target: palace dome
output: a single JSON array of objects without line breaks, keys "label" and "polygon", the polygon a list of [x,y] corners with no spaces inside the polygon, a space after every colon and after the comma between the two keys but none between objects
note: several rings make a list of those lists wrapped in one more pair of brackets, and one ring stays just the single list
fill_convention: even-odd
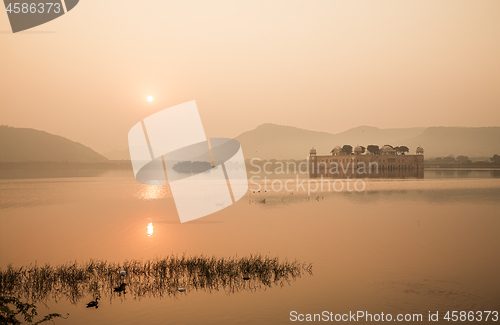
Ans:
[{"label": "palace dome", "polygon": [[358,145],[358,147],[357,145],[354,149],[354,153],[362,153],[363,151],[362,147]]},{"label": "palace dome", "polygon": [[396,150],[392,148],[392,147],[388,145],[384,145],[380,150],[381,153],[383,154],[390,155],[394,155],[396,154]]},{"label": "palace dome", "polygon": [[342,148],[340,146],[336,146],[336,147],[332,149],[330,153],[332,153],[332,155],[337,155],[341,152]]},{"label": "palace dome", "polygon": [[334,147],[331,151],[331,152],[340,151],[343,149],[339,146]]},{"label": "palace dome", "polygon": [[423,154],[424,153],[424,149],[423,148],[419,146],[418,148],[417,146],[416,153],[419,154]]}]

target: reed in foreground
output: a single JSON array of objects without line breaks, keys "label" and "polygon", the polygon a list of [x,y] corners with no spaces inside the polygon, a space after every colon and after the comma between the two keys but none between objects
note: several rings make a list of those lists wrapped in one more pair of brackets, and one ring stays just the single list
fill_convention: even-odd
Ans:
[{"label": "reed in foreground", "polygon": [[170,256],[166,258],[145,261],[131,260],[120,264],[97,260],[91,260],[85,263],[74,262],[58,266],[45,265],[40,267],[36,264],[17,268],[10,265],[4,270],[0,270],[0,296],[18,296],[32,302],[42,301],[52,297],[55,301],[65,298],[75,304],[85,297],[90,295],[94,297],[113,296],[130,293],[137,300],[144,296],[153,297],[174,296],[187,293],[192,290],[223,291],[229,294],[244,290],[257,290],[261,288],[290,284],[292,280],[306,274],[312,274],[312,264],[307,264],[263,256],[236,257],[224,258],[202,256]]}]

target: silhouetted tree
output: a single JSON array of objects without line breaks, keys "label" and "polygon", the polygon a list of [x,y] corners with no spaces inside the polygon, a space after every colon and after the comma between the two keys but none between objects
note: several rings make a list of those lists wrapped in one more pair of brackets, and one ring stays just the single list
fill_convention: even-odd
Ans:
[{"label": "silhouetted tree", "polygon": [[352,154],[353,150],[353,147],[350,145],[344,145],[342,148],[341,152],[344,154]]},{"label": "silhouetted tree", "polygon": [[395,148],[394,148],[397,152],[399,154],[403,154],[403,155],[408,152],[409,152],[409,148],[405,146],[399,146]]},{"label": "silhouetted tree", "polygon": [[470,163],[470,161],[468,157],[463,155],[461,155],[456,158],[456,159],[459,163],[463,164]]},{"label": "silhouetted tree", "polygon": [[497,154],[494,155],[494,156],[489,159],[494,163],[500,163],[500,156]]},{"label": "silhouetted tree", "polygon": [[451,156],[447,156],[449,157],[445,157],[441,160],[444,162],[449,163],[455,162],[455,158]]},{"label": "silhouetted tree", "polygon": [[367,148],[367,150],[374,154],[378,154],[380,153],[380,149],[378,145],[368,145]]},{"label": "silhouetted tree", "polygon": [[366,149],[364,146],[360,146],[362,150],[362,153],[365,153]]}]

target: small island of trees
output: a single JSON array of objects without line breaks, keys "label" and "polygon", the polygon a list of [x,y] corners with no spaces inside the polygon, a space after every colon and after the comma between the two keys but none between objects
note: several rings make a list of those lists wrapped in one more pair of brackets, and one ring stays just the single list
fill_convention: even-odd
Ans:
[{"label": "small island of trees", "polygon": [[181,161],[183,162],[178,162],[171,168],[175,171],[179,173],[201,173],[206,171],[212,168],[212,167],[211,163],[207,162],[193,161],[195,162],[189,161]]}]

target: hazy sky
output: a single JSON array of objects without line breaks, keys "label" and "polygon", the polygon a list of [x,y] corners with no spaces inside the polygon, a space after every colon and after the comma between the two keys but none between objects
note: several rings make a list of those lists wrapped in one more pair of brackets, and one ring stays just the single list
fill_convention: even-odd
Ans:
[{"label": "hazy sky", "polygon": [[[141,119],[161,109],[194,99],[197,103],[207,135],[232,137],[267,122],[335,133],[363,124],[384,128],[422,126],[499,126],[500,116],[500,1],[419,0],[371,1],[254,1],[82,0],[71,12],[53,21],[25,32],[11,34],[6,11],[0,10],[0,124],[38,129],[64,136],[89,146],[100,152],[127,148],[127,131]],[[155,98],[151,104],[146,99],[149,94]]]}]

